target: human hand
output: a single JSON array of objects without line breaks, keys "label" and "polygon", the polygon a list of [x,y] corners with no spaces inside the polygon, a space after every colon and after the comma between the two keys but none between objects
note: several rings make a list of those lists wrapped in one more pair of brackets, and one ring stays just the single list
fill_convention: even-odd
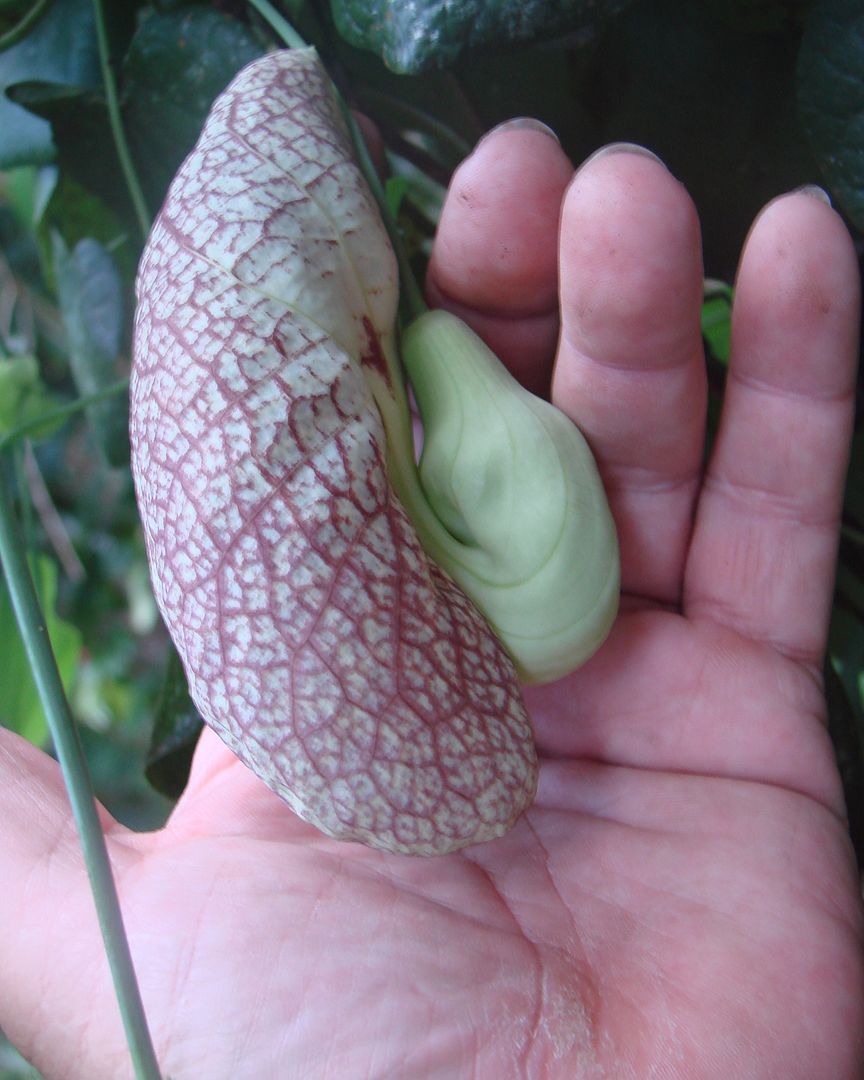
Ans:
[{"label": "human hand", "polygon": [[[606,481],[620,536],[625,599],[608,642],[588,665],[560,683],[527,691],[543,767],[536,803],[505,838],[434,860],[394,856],[330,840],[302,822],[207,731],[201,739],[189,784],[165,830],[139,837],[104,818],[132,949],[162,1069],[172,1080],[314,1077],[634,1077],[853,1080],[864,1065],[864,972],[859,888],[829,739],[820,681],[851,417],[858,313],[857,270],[849,239],[838,217],[818,199],[798,193],[772,202],[751,231],[737,284],[732,368],[722,423],[708,470],[703,473],[705,383],[699,329],[702,274],[696,213],[679,183],[646,155],[620,152],[593,158],[576,176],[555,141],[533,129],[494,132],[454,178],[430,270],[429,296],[462,314],[537,389],[548,383],[562,316],[552,396],[589,437]],[[33,748],[3,731],[0,748],[0,1025],[49,1078],[95,1080],[130,1076],[123,1036],[78,848],[57,767]]]}]

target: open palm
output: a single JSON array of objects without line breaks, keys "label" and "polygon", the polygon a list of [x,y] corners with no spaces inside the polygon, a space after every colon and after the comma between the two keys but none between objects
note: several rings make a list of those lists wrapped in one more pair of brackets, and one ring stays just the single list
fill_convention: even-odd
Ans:
[{"label": "open palm", "polygon": [[[820,678],[852,407],[858,299],[855,261],[842,223],[822,201],[804,193],[778,199],[761,215],[748,240],[737,288],[732,365],[724,414],[709,466],[703,470],[705,385],[698,321],[701,281],[698,223],[688,197],[661,165],[646,155],[621,150],[594,158],[576,174],[549,135],[520,124],[489,136],[456,175],[430,269],[429,296],[468,318],[527,383],[552,387],[555,401],[577,420],[596,451],[619,529],[625,594],[619,619],[601,653],[568,680],[527,692],[543,764],[537,802],[506,838],[434,860],[392,856],[326,839],[301,822],[209,733],[202,738],[188,788],[164,831],[136,837],[106,819],[130,939],[162,1068],[174,1080],[311,1077],[742,1078],[853,1080],[864,1066],[864,975],[860,897],[824,715]],[[49,1078],[120,1078],[131,1074],[101,946],[56,767],[32,748],[4,731],[0,746],[0,1025]]]}]

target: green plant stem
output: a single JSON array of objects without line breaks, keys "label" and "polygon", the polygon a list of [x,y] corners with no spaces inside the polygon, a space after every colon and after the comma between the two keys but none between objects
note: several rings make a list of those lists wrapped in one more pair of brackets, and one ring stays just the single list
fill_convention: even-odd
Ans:
[{"label": "green plant stem", "polygon": [[84,755],[65,695],[27,563],[24,546],[12,506],[5,459],[0,462],[0,561],[32,674],[45,712],[57,756],[62,770],[79,836],[130,1052],[138,1080],[159,1080],[160,1075],[147,1024],[133,967],[106,845],[95,804]]},{"label": "green plant stem", "polygon": [[[384,189],[356,120],[339,90],[331,81],[335,95],[347,127],[360,168],[378,206],[379,212],[397,259],[400,279],[400,301],[407,321],[428,310],[410,264],[401,234],[388,206]],[[307,44],[281,14],[266,0],[247,0],[250,4],[290,48],[308,48]]]},{"label": "green plant stem", "polygon": [[0,37],[0,51],[4,51],[16,44],[26,36],[46,12],[54,0],[36,0],[32,8],[23,16],[19,22]]},{"label": "green plant stem", "polygon": [[250,4],[290,48],[307,48],[307,44],[286,19],[266,0],[247,0]]},{"label": "green plant stem", "polygon": [[110,61],[108,40],[102,0],[93,0],[94,13],[100,62],[109,116],[109,120],[113,138],[135,214],[144,240],[148,237],[150,227],[150,217],[139,180],[134,166],[123,126],[116,85]]}]

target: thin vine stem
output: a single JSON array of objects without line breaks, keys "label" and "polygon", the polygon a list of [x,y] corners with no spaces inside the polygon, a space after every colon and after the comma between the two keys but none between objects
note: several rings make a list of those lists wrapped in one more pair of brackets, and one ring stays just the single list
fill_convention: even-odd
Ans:
[{"label": "thin vine stem", "polygon": [[268,0],[247,0],[250,4],[290,48],[304,48],[308,47],[307,43],[296,31],[291,25],[273,6]]},{"label": "thin vine stem", "polygon": [[363,90],[362,99],[374,108],[376,104],[382,105],[391,113],[402,117],[403,121],[417,131],[426,132],[448,148],[458,161],[468,156],[472,149],[471,144],[447,124],[441,121],[409,102],[400,100],[394,95],[386,91]]},{"label": "thin vine stem", "polygon": [[150,227],[150,216],[136,170],[134,165],[123,125],[115,78],[111,67],[109,45],[102,0],[93,0],[94,14],[100,63],[107,104],[110,125],[115,146],[136,217],[144,240],[148,237]]},{"label": "thin vine stem", "polygon": [[136,979],[106,845],[98,815],[84,755],[63,687],[27,562],[24,543],[14,513],[7,476],[8,468],[5,454],[0,462],[0,562],[34,681],[45,712],[57,757],[61,767],[80,841],[131,1057],[138,1080],[160,1080],[160,1075]]},{"label": "thin vine stem", "polygon": [[[341,93],[331,79],[331,84],[348,130],[359,166],[378,206],[379,212],[397,259],[401,288],[400,301],[407,319],[415,318],[425,312],[427,308],[409,260],[402,236],[387,203],[385,192],[357,122]],[[289,48],[307,48],[307,44],[282,15],[266,0],[247,0]]]},{"label": "thin vine stem", "polygon": [[33,6],[21,19],[17,24],[0,36],[0,51],[6,51],[25,37],[53,4],[54,0],[36,0]]}]

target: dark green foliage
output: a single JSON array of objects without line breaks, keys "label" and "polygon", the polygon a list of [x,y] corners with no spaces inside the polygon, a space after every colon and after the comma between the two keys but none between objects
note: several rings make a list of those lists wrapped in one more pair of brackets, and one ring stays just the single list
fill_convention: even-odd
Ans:
[{"label": "dark green foliage", "polygon": [[185,786],[195,746],[203,723],[191,699],[179,655],[171,648],[168,657],[162,691],[155,719],[146,772],[147,778],[156,789],[168,797],[177,798]]},{"label": "dark green foliage", "polygon": [[859,0],[821,0],[813,6],[806,24],[798,64],[798,88],[801,114],[806,130],[824,176],[843,207],[859,228],[864,228],[864,7]]},{"label": "dark green foliage", "polygon": [[261,42],[239,21],[221,12],[202,7],[186,6],[164,14],[152,13],[131,40],[123,65],[123,80],[127,131],[152,209],[158,209],[169,182],[197,138],[213,99],[224,89],[235,73],[263,51]]},{"label": "dark green foliage", "polygon": [[[128,375],[128,361],[120,355],[124,329],[123,287],[115,262],[105,249],[94,239],[80,240],[71,253],[56,232],[53,238],[53,267],[61,313],[67,331],[70,371],[81,398],[95,395]],[[90,404],[86,410],[96,442],[110,465],[119,466],[129,462],[128,421],[128,405],[125,397],[116,396]]]},{"label": "dark green foliage", "polygon": [[453,64],[466,49],[482,46],[512,46],[538,39],[547,39],[559,34],[593,31],[607,18],[627,6],[630,0],[561,0],[553,4],[542,0],[464,0],[459,4],[444,0],[420,0],[409,4],[395,0],[332,0],[333,16],[339,31],[351,44],[375,51],[395,73],[416,74],[430,67],[445,67]]},{"label": "dark green foliage", "polygon": [[[0,669],[0,699],[3,703],[3,721],[26,738],[40,746],[47,736],[47,726],[36,688],[17,628],[9,596],[2,578],[0,576],[0,655],[3,659]],[[31,570],[45,617],[47,630],[63,683],[67,690],[71,687],[79,662],[82,642],[80,631],[55,613],[58,571],[56,563],[46,556],[41,556],[31,562]]]},{"label": "dark green foliage", "polygon": [[[107,106],[102,90],[58,85],[48,82],[24,81],[16,84],[6,92],[9,99],[49,124],[52,135],[52,160],[59,166],[61,180],[75,183],[81,193],[100,201],[95,217],[99,218],[110,212],[116,220],[131,219],[131,208],[125,187],[117,182],[120,166],[109,128]],[[37,158],[27,164],[41,164]]]},{"label": "dark green foliage", "polygon": [[50,125],[4,97],[2,91],[19,83],[38,81],[56,86],[77,88],[98,86],[100,82],[91,0],[57,0],[35,26],[31,34],[0,55],[0,168],[6,169],[25,164],[42,164],[54,159]]},{"label": "dark green foliage", "polygon": [[36,421],[50,412],[55,403],[40,374],[36,356],[22,354],[3,358],[0,362],[0,438],[10,435],[19,427]]}]

